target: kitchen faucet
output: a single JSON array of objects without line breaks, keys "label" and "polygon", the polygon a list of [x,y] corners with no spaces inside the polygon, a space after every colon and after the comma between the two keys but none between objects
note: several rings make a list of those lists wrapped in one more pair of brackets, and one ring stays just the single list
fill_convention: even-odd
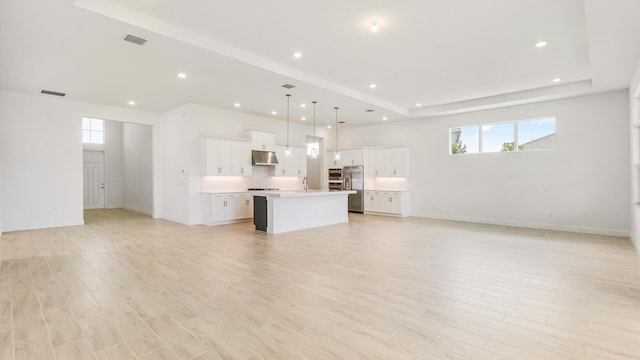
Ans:
[{"label": "kitchen faucet", "polygon": [[306,193],[307,190],[308,192],[308,179],[305,175],[305,177],[303,177],[302,181],[303,187]]}]

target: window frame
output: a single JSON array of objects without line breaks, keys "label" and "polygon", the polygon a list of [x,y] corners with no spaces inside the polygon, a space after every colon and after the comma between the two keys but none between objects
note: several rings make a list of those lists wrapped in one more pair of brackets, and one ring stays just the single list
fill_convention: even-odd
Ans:
[{"label": "window frame", "polygon": [[[555,142],[553,148],[543,149],[539,149],[519,150],[520,143],[519,134],[520,127],[518,123],[523,122],[553,119],[554,125],[554,134],[557,134],[557,116],[542,116],[542,117],[496,122],[486,123],[475,125],[464,125],[452,127],[449,127],[448,132],[448,144],[449,142],[448,151],[449,155],[459,155],[482,154],[507,153],[527,152],[544,151],[556,151],[557,145]],[[483,127],[491,125],[500,125],[503,124],[513,124],[514,151],[508,151],[486,152],[484,150],[484,144]],[[456,129],[473,128],[477,128],[479,149],[478,152],[464,153],[452,153],[452,130]]]},{"label": "window frame", "polygon": [[[88,145],[106,145],[106,120],[102,119],[83,116],[82,119],[81,131],[83,132],[82,139],[82,143]],[[95,120],[102,122],[102,130],[92,130],[92,121]],[[95,133],[101,133],[102,142],[95,142],[91,141],[92,139],[91,135]],[[84,131],[89,131],[89,142],[84,142]],[[89,128],[87,129],[85,128],[84,123],[85,119],[89,120]]]}]

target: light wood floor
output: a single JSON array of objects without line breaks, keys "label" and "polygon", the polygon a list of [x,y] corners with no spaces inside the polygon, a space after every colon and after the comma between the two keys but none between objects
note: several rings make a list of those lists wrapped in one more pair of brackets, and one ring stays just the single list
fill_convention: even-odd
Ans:
[{"label": "light wood floor", "polygon": [[427,220],[351,215],[351,223],[273,236],[254,231],[250,222],[218,227],[195,226],[189,227],[120,210],[86,212],[86,226],[6,233],[0,238],[3,260],[0,270],[0,360],[53,359],[442,359],[640,359],[640,261],[628,239]]}]

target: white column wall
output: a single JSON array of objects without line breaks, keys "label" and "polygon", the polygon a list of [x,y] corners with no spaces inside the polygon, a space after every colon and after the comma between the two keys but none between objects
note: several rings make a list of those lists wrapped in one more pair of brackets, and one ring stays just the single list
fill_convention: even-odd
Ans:
[{"label": "white column wall", "polygon": [[162,182],[160,210],[159,216],[169,220],[185,224],[190,224],[189,213],[189,174],[193,171],[189,165],[189,158],[194,155],[191,149],[197,145],[197,134],[187,125],[187,109],[184,105],[159,115],[159,150],[158,165]]},{"label": "white column wall", "polygon": [[152,126],[127,123],[122,123],[122,129],[123,169],[123,200],[124,208],[149,215],[152,215],[153,209],[153,202],[152,141]]},{"label": "white column wall", "polygon": [[[626,90],[608,93],[448,116],[387,123],[380,125],[343,130],[341,134],[341,146],[350,147],[365,145],[407,144],[411,146],[411,214],[414,216],[605,234],[625,236],[629,235],[629,116],[628,95]],[[556,116],[557,150],[449,156],[449,128],[454,127]]]}]

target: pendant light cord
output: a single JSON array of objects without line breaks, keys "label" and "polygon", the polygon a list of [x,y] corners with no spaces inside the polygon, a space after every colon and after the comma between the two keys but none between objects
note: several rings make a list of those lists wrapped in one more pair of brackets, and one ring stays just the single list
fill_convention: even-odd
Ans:
[{"label": "pendant light cord", "polygon": [[291,149],[290,148],[289,143],[289,133],[290,115],[290,98],[291,94],[286,94],[287,98],[287,150]]},{"label": "pendant light cord", "polygon": [[336,137],[336,153],[340,152],[339,151],[339,146],[338,129],[338,107],[334,107],[336,115],[335,116]]},{"label": "pendant light cord", "polygon": [[316,153],[318,153],[318,149],[316,147],[317,143],[316,134],[316,107],[317,101],[313,100],[315,101],[312,101],[313,105],[313,143],[312,156],[315,152],[315,156],[320,155]]}]

